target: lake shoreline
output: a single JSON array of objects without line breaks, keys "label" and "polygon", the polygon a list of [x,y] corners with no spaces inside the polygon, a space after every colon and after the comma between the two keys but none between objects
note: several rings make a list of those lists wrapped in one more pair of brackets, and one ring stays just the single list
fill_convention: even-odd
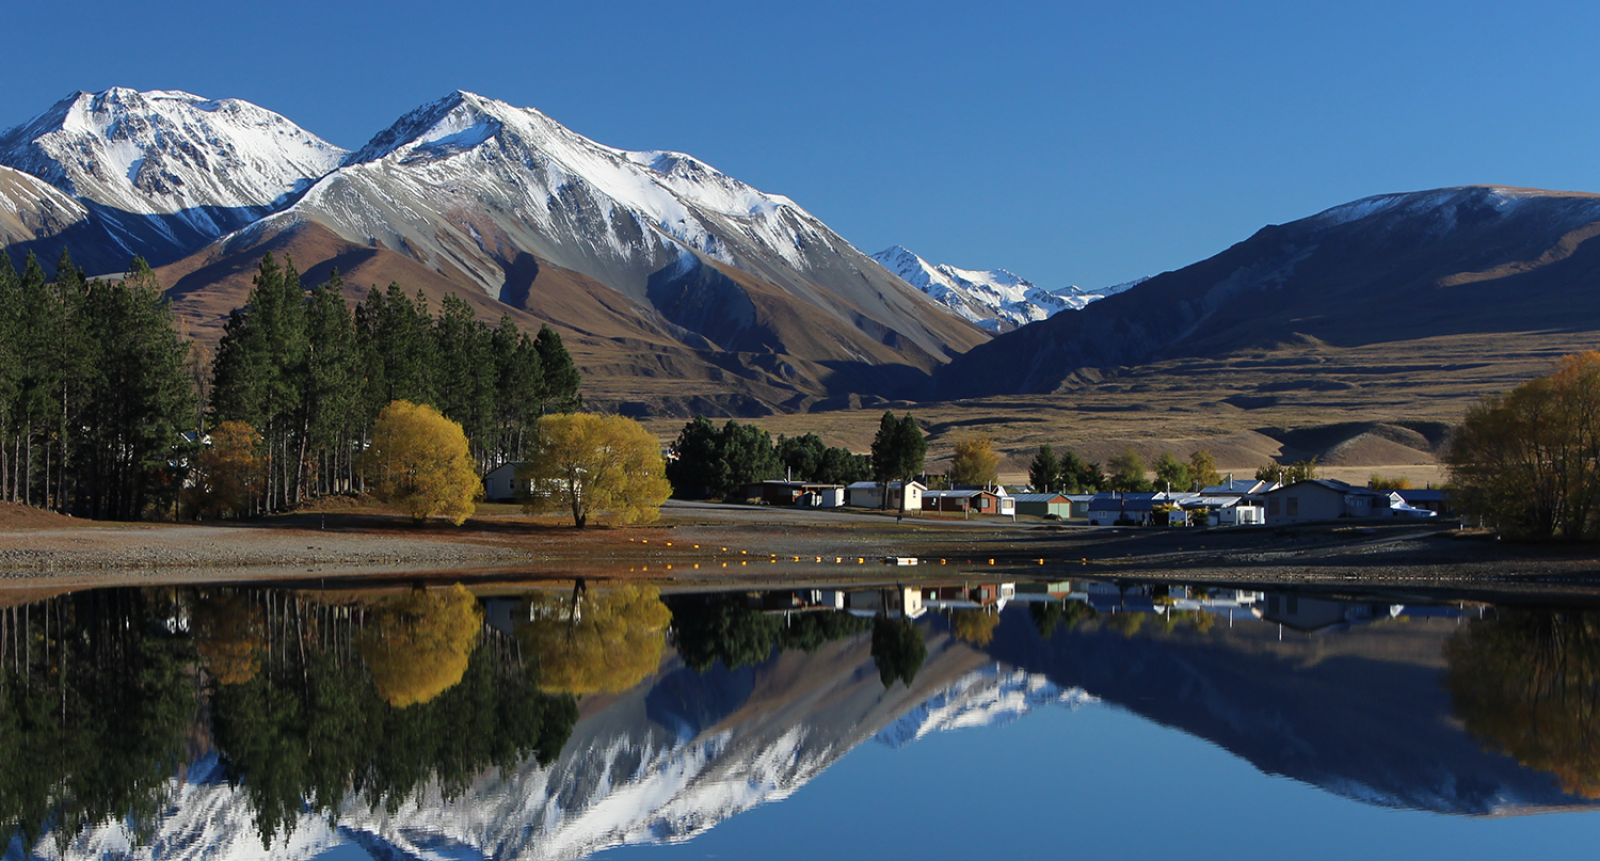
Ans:
[{"label": "lake shoreline", "polygon": [[[1446,524],[1403,522],[1366,524],[1341,522],[1281,528],[1176,529],[1096,528],[1040,522],[917,516],[898,522],[892,514],[672,503],[658,523],[642,526],[573,528],[556,517],[525,517],[510,506],[491,507],[459,528],[438,520],[418,525],[404,516],[373,509],[310,511],[246,521],[200,524],[83,522],[42,512],[25,526],[0,522],[0,589],[232,581],[361,580],[570,582],[572,578],[651,580],[686,588],[787,578],[811,582],[926,581],[947,577],[1180,579],[1221,583],[1470,585],[1491,582],[1600,584],[1600,547],[1586,544],[1519,544],[1461,532]],[[886,569],[882,557],[917,557],[923,564]]]}]

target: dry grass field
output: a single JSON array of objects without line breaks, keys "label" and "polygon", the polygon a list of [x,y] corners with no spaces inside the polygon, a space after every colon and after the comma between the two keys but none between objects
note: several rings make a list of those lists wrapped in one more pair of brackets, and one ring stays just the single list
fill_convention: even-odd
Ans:
[{"label": "dry grass field", "polygon": [[[1551,371],[1559,356],[1595,347],[1593,332],[1547,332],[1452,336],[1352,347],[1335,347],[1305,337],[1279,347],[1210,358],[1175,359],[1134,368],[1079,370],[1058,393],[942,402],[880,403],[853,410],[777,415],[745,420],[778,435],[816,432],[831,444],[867,452],[884,408],[913,412],[929,436],[929,470],[937,473],[947,467],[955,441],[970,435],[989,435],[1003,456],[1001,480],[1019,481],[1040,444],[1073,449],[1089,460],[1103,463],[1130,445],[1151,463],[1166,449],[1183,458],[1198,448],[1211,451],[1220,469],[1246,475],[1271,458],[1291,461],[1316,456],[1326,476],[1361,484],[1374,472],[1409,478],[1418,486],[1445,479],[1439,461],[1450,428],[1474,401]],[[685,423],[681,418],[653,418],[646,425],[669,443]]]}]

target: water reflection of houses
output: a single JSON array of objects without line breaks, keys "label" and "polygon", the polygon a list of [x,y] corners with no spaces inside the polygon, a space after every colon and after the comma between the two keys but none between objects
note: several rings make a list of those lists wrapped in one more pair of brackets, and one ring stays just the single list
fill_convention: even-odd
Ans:
[{"label": "water reflection of houses", "polygon": [[931,609],[947,610],[960,609],[990,609],[998,613],[1016,595],[1016,583],[1004,583],[988,582],[966,583],[957,583],[923,585],[921,589],[924,605]]},{"label": "water reflection of houses", "polygon": [[1289,593],[1268,593],[1265,597],[1263,619],[1297,631],[1308,633],[1347,629],[1354,626],[1399,616],[1405,606],[1386,602],[1348,601]]}]

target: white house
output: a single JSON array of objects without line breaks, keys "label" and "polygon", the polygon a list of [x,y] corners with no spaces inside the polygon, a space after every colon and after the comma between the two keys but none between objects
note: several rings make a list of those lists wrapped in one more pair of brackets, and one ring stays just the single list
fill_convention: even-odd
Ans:
[{"label": "white house", "polygon": [[927,489],[921,482],[913,481],[908,484],[904,494],[905,499],[902,507],[902,482],[896,481],[887,483],[888,497],[887,507],[884,503],[883,488],[876,482],[862,481],[847,486],[847,504],[851,506],[875,509],[905,510],[909,513],[919,512],[923,508],[922,493]]},{"label": "white house", "polygon": [[522,464],[513,462],[505,464],[489,472],[484,478],[485,500],[491,502],[517,502],[519,498],[515,477],[516,468]]}]

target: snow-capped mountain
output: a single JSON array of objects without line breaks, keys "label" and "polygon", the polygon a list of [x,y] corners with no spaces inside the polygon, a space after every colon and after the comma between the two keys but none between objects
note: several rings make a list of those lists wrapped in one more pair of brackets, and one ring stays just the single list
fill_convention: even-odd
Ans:
[{"label": "snow-capped mountain", "polygon": [[117,87],[95,94],[76,92],[33,119],[0,135],[0,163],[38,177],[71,196],[92,212],[127,258],[140,253],[158,264],[191,253],[206,242],[256,221],[340,163],[347,152],[304,130],[278,114],[236,99],[212,100],[177,91],[139,92]]},{"label": "snow-capped mountain", "polygon": [[871,255],[885,269],[933,299],[950,312],[993,332],[1002,332],[1045,319],[1064,310],[1080,310],[1092,302],[1135,286],[1139,280],[1094,291],[1072,286],[1052,291],[1041,288],[1007,270],[964,270],[945,264],[933,264],[902,246],[895,246]]},{"label": "snow-capped mountain", "polygon": [[948,322],[923,297],[891,278],[854,247],[788,198],[759,191],[683,153],[621,151],[584,138],[541,113],[461,91],[410,113],[347,158],[343,166],[317,182],[299,201],[262,225],[319,224],[350,242],[396,250],[441,272],[455,272],[501,300],[516,302],[527,288],[510,275],[522,258],[587,276],[654,310],[660,316],[725,350],[788,353],[821,360],[891,361],[905,360],[926,366],[983,339],[982,333]]}]

